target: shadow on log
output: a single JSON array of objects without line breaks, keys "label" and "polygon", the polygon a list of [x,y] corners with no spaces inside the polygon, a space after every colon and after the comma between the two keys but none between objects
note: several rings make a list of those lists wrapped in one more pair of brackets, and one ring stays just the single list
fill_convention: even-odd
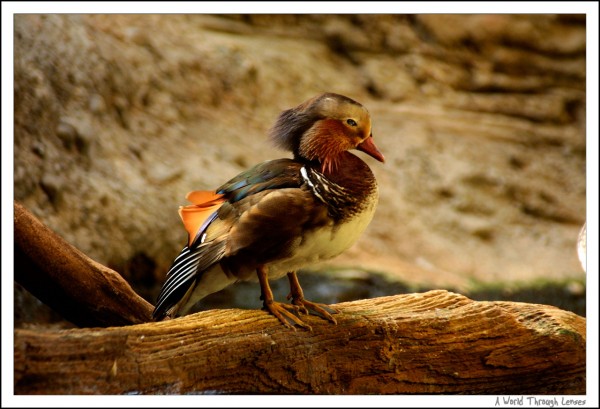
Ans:
[{"label": "shadow on log", "polygon": [[[85,317],[83,324],[95,323],[114,325],[108,328],[87,328],[66,330],[16,329],[14,340],[14,394],[184,394],[188,393],[349,394],[586,394],[586,320],[578,315],[551,306],[509,302],[478,302],[443,290],[349,302],[336,305],[338,326],[315,317],[305,318],[314,331],[289,330],[264,311],[231,309],[207,311],[172,320],[121,326],[125,323],[146,321],[152,307],[140,298],[117,273],[93,261],[58,237],[15,202],[15,247],[32,270],[15,272],[25,286],[41,293],[47,302],[69,317],[73,308]],[[48,293],[48,288],[59,291],[60,297]],[[51,286],[42,291],[40,280]]]}]

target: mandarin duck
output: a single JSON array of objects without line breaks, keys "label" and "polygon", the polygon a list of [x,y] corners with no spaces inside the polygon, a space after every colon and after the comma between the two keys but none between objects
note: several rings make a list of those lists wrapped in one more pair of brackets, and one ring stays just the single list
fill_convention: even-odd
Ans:
[{"label": "mandarin duck", "polygon": [[[335,324],[335,308],[306,300],[296,274],[299,268],[337,256],[351,246],[365,229],[373,217],[378,199],[377,183],[368,165],[348,150],[357,149],[382,162],[384,157],[373,142],[370,113],[360,103],[339,94],[325,93],[281,113],[269,134],[277,146],[293,153],[294,158],[275,159],[261,163],[235,177],[214,191],[192,191],[185,197],[193,204],[180,207],[179,214],[188,233],[187,244],[173,262],[159,295],[153,315],[155,321],[185,313],[199,300],[238,281],[258,280],[264,308],[286,326],[310,329],[297,313],[312,313]],[[289,278],[291,304],[281,303],[274,300],[268,281],[285,276]]]}]

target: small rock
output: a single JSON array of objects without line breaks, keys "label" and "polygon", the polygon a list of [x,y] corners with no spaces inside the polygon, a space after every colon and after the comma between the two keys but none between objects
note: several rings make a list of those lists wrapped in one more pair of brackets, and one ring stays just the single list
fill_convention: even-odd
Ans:
[{"label": "small rock", "polygon": [[136,27],[129,27],[124,30],[124,37],[127,42],[132,42],[138,45],[142,46],[146,46],[150,45],[150,41],[148,35],[149,32],[147,30],[143,30]]},{"label": "small rock", "polygon": [[32,152],[39,156],[40,158],[44,158],[46,153],[45,146],[39,141],[35,141],[32,145]]},{"label": "small rock", "polygon": [[40,182],[40,186],[47,196],[50,201],[54,207],[58,207],[62,200],[62,196],[61,181],[57,176],[45,174]]},{"label": "small rock", "polygon": [[103,97],[98,94],[94,94],[90,97],[89,102],[89,108],[94,114],[98,114],[102,113],[106,111],[106,104]]},{"label": "small rock", "polygon": [[91,138],[87,132],[78,132],[75,139],[75,146],[78,151],[86,156],[89,152],[90,147],[91,143]]},{"label": "small rock", "polygon": [[75,143],[78,133],[76,128],[71,124],[61,119],[56,129],[56,135],[60,138],[62,142],[64,147],[70,149]]}]

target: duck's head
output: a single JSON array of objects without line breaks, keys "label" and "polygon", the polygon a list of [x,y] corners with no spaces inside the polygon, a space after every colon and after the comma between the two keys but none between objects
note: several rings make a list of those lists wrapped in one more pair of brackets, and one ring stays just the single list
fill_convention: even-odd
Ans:
[{"label": "duck's head", "polygon": [[279,147],[292,151],[296,157],[311,161],[319,161],[322,171],[330,172],[334,170],[341,154],[353,148],[364,152],[379,161],[384,162],[384,157],[374,144],[371,129],[371,120],[369,112],[359,103],[342,95],[331,93],[325,93],[310,99],[295,107],[282,112],[271,130],[271,136]]}]

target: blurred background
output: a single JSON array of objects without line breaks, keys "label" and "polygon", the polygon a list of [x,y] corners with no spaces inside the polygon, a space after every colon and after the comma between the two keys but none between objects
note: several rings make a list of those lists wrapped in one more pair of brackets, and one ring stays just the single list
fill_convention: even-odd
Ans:
[{"label": "blurred background", "polygon": [[[188,237],[176,212],[190,190],[211,190],[252,165],[265,160],[291,156],[272,147],[265,136],[279,112],[322,92],[338,92],[361,102],[372,114],[374,139],[386,158],[385,165],[360,154],[370,165],[380,184],[380,203],[373,221],[357,245],[336,259],[301,272],[300,279],[309,300],[330,303],[432,289],[449,289],[480,300],[515,300],[554,305],[585,316],[585,274],[578,259],[576,242],[586,213],[586,70],[586,15],[145,15],[21,14],[14,17],[14,194],[16,199],[62,237],[95,260],[120,272],[138,293],[153,304],[172,261]],[[15,283],[15,326],[42,324],[69,325]],[[238,284],[206,299],[197,308],[261,308],[259,284]],[[286,279],[272,283],[277,297],[282,301],[288,291]]]}]

